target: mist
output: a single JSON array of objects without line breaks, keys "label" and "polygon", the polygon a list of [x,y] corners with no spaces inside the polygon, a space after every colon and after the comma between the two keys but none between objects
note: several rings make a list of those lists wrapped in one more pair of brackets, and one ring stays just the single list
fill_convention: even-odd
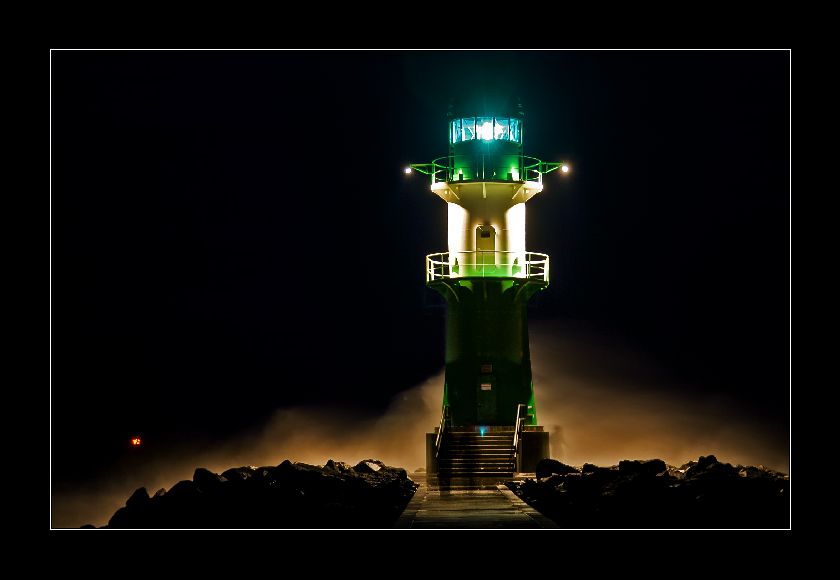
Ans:
[{"label": "mist", "polygon": [[[668,376],[654,360],[606,337],[572,329],[558,334],[555,326],[535,324],[531,330],[531,352],[539,422],[550,432],[551,456],[569,464],[615,465],[621,459],[659,458],[674,466],[710,453],[727,462],[760,465],[788,472],[788,432],[755,417],[729,397],[685,388],[678,378]],[[412,472],[425,464],[425,435],[439,423],[443,378],[442,372],[393,398],[385,414],[374,416],[327,407],[292,407],[280,409],[261,427],[233,438],[223,446],[197,447],[188,443],[146,462],[116,468],[110,476],[74,489],[52,489],[52,526],[77,527],[85,524],[104,525],[135,489],[144,485],[150,493],[190,477],[197,466],[219,473],[231,467],[247,465],[276,465],[286,459],[320,465],[331,459],[354,463],[370,457]]]},{"label": "mist", "polygon": [[751,412],[748,405],[719,391],[686,384],[685,379],[669,375],[657,361],[625,344],[582,330],[575,330],[559,335],[546,326],[536,325],[531,330],[532,364],[539,422],[549,431],[552,457],[573,465],[581,465],[585,462],[611,466],[623,459],[659,458],[676,467],[701,455],[715,454],[719,460],[744,465],[762,465],[785,472],[789,471],[789,437],[787,429]]}]

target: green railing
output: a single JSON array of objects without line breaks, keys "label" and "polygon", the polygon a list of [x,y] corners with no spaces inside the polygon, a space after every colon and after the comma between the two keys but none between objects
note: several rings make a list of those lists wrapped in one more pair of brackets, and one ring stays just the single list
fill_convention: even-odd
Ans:
[{"label": "green railing", "polygon": [[549,256],[542,253],[522,251],[468,251],[464,252],[446,252],[431,254],[426,257],[426,282],[456,278],[475,277],[493,277],[518,278],[541,281],[548,283],[549,279]]},{"label": "green railing", "polygon": [[411,164],[410,168],[424,174],[431,176],[432,184],[443,182],[500,181],[523,182],[542,182],[542,176],[565,166],[565,162],[544,162],[535,157],[525,156],[515,156],[517,164],[511,167],[500,161],[501,155],[485,155],[451,155],[438,158],[429,163],[423,164]]},{"label": "green railing", "polygon": [[519,404],[517,407],[517,411],[512,449],[511,461],[516,467],[517,472],[521,471],[520,464],[519,443],[524,425],[528,418],[528,406],[524,404]]}]

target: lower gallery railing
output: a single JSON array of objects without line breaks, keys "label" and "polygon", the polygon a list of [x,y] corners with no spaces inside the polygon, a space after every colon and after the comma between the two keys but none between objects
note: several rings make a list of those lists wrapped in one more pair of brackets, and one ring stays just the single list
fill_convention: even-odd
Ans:
[{"label": "lower gallery railing", "polygon": [[549,274],[549,256],[542,253],[523,251],[483,251],[479,250],[464,252],[446,252],[431,254],[426,257],[426,282],[437,280],[467,277],[509,277],[543,281],[548,282]]}]

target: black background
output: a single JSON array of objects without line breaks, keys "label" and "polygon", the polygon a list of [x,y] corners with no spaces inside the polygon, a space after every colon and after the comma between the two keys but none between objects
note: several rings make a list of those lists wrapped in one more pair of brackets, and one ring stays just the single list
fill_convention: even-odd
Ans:
[{"label": "black background", "polygon": [[135,433],[154,443],[221,439],[259,422],[280,406],[312,403],[380,411],[394,395],[439,371],[443,364],[443,317],[424,287],[423,256],[446,248],[446,209],[421,175],[404,176],[403,166],[446,154],[446,106],[455,95],[489,113],[518,96],[526,109],[525,152],[547,160],[569,160],[573,173],[547,175],[545,192],[528,204],[528,246],[552,256],[552,287],[539,298],[531,318],[551,327],[577,322],[637,345],[684,379],[685,388],[728,393],[763,418],[786,425],[788,412],[789,292],[789,54],[778,52],[85,52],[52,52],[52,453],[56,479],[70,481],[108,467]]}]

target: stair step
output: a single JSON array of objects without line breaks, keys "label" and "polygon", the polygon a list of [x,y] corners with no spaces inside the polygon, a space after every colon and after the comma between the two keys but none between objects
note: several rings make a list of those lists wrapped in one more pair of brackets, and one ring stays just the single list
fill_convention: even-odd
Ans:
[{"label": "stair step", "polygon": [[439,465],[439,470],[448,471],[456,470],[489,471],[509,471],[515,468],[512,463],[486,464],[457,463],[455,464],[443,464]]},{"label": "stair step", "polygon": [[439,457],[451,457],[455,456],[460,457],[494,458],[512,457],[512,453],[510,451],[496,452],[488,452],[484,453],[480,452],[447,453],[445,450],[439,454]]},{"label": "stair step", "polygon": [[445,448],[441,450],[441,454],[448,454],[452,453],[459,454],[472,454],[491,455],[512,454],[512,448],[489,448],[485,449],[479,448],[463,448],[459,449]]},{"label": "stair step", "polygon": [[496,441],[468,440],[447,440],[446,443],[456,445],[484,445],[491,446],[495,445],[512,446],[513,442],[512,440],[506,441]]},{"label": "stair step", "polygon": [[437,477],[506,477],[504,478],[513,477],[513,471],[501,471],[499,472],[440,472]]},{"label": "stair step", "polygon": [[461,436],[445,435],[446,438],[453,439],[465,439],[488,440],[509,440],[513,439],[513,436],[490,436],[468,435]]},{"label": "stair step", "polygon": [[459,458],[451,459],[447,459],[443,458],[438,460],[439,465],[473,464],[486,465],[513,464],[512,460],[508,458],[495,460],[475,459],[463,459]]},{"label": "stair step", "polygon": [[504,444],[509,445],[513,443],[513,438],[501,439],[493,439],[471,438],[445,438],[446,441],[457,443],[478,444]]},{"label": "stair step", "polygon": [[448,449],[444,448],[439,453],[440,456],[458,455],[459,456],[467,455],[476,456],[512,456],[512,448],[488,449]]},{"label": "stair step", "polygon": [[469,442],[447,441],[444,445],[444,447],[505,447],[512,448],[514,443],[473,443]]},{"label": "stair step", "polygon": [[[476,429],[462,429],[451,427],[447,427],[445,431],[446,434],[472,434],[481,435],[480,431]],[[505,429],[486,429],[484,432],[485,436],[503,434],[513,434],[516,430],[512,427]]]},{"label": "stair step", "polygon": [[445,444],[458,445],[468,445],[491,446],[512,446],[513,441],[492,441],[470,440],[465,440],[461,441],[455,440],[448,440]]},{"label": "stair step", "polygon": [[486,434],[482,435],[479,433],[445,433],[445,436],[456,437],[465,437],[488,438],[497,438],[512,437],[515,435],[512,433],[502,433]]},{"label": "stair step", "polygon": [[485,459],[487,458],[439,458],[439,463],[442,464],[446,463],[453,464],[482,464],[480,465],[512,464],[513,460],[509,458]]},{"label": "stair step", "polygon": [[476,467],[465,467],[441,468],[439,472],[451,473],[462,472],[475,472],[479,473],[494,472],[513,472],[513,466],[495,466],[486,468]]},{"label": "stair step", "polygon": [[487,435],[483,436],[479,434],[457,434],[445,433],[443,436],[453,438],[477,438],[482,439],[505,438],[513,438],[514,434]]}]

